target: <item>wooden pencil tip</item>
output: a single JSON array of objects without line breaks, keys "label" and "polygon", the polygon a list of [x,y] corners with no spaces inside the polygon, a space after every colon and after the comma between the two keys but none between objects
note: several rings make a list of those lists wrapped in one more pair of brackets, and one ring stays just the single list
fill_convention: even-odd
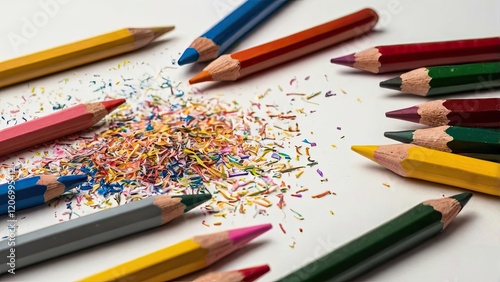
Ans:
[{"label": "wooden pencil tip", "polygon": [[467,193],[463,193],[452,196],[449,198],[452,198],[458,201],[463,209],[464,205],[465,206],[473,195],[471,192],[465,192]]},{"label": "wooden pencil tip", "polygon": [[354,54],[355,53],[348,55],[330,59],[331,63],[352,67],[356,61]]},{"label": "wooden pencil tip", "polygon": [[270,269],[269,265],[265,264],[266,265],[262,265],[254,267],[244,269],[240,269],[236,272],[238,272],[242,274],[244,278],[242,281],[249,281],[247,282],[253,281],[257,279],[261,276],[268,272]]},{"label": "wooden pencil tip", "polygon": [[416,106],[411,107],[398,110],[387,112],[385,113],[386,117],[391,118],[399,119],[417,123],[419,123],[420,119],[420,115],[418,113],[418,109],[420,109]]},{"label": "wooden pencil tip", "polygon": [[401,91],[402,81],[403,80],[399,77],[397,77],[384,81],[380,82],[379,86],[382,88],[384,88]]},{"label": "wooden pencil tip", "polygon": [[120,99],[109,100],[105,101],[101,102],[101,103],[105,108],[108,113],[112,112],[114,110],[124,103],[125,103],[126,100],[122,98]]},{"label": "wooden pencil tip", "polygon": [[155,39],[172,30],[175,29],[175,26],[165,26],[163,27],[155,27],[149,28],[154,34],[154,39]]},{"label": "wooden pencil tip", "polygon": [[379,146],[363,146],[359,145],[357,146],[351,146],[351,150],[367,158],[372,160],[372,161],[376,162],[375,157],[374,159],[375,153],[376,151]]},{"label": "wooden pencil tip", "polygon": [[190,85],[191,84],[194,84],[202,82],[212,81],[212,75],[210,72],[206,71],[202,71],[189,80]]}]

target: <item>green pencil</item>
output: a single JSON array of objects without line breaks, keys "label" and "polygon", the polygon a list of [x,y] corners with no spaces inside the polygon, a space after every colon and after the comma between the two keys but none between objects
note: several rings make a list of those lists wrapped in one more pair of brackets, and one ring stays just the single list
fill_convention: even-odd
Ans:
[{"label": "green pencil", "polygon": [[380,83],[380,87],[392,89],[422,96],[429,96],[452,93],[480,90],[485,90],[500,87],[500,62],[492,62],[490,63],[482,63],[458,65],[442,66],[423,68],[419,68],[405,73],[398,77],[387,80]]},{"label": "green pencil", "polygon": [[461,153],[460,155],[466,156],[468,157],[480,159],[489,161],[494,162],[500,163],[500,154],[489,154],[471,153]]},{"label": "green pencil", "polygon": [[[27,266],[103,243],[142,231],[163,225],[180,216],[184,213],[198,206],[211,198],[210,194],[179,195],[177,196],[159,195],[132,202],[60,223],[28,233],[20,235],[15,238],[15,265],[16,270]],[[7,258],[11,252],[12,244],[11,240],[2,240],[0,244],[0,257]],[[14,268],[8,263],[2,263],[0,267],[0,274],[7,272],[9,268]]]},{"label": "green pencil", "polygon": [[330,253],[284,277],[279,280],[288,282],[297,281],[305,282],[330,281],[346,281],[351,280],[380,265],[392,258],[438,234],[445,229],[461,210],[472,196],[472,193],[463,193],[451,197],[425,201],[397,217],[342,246]]},{"label": "green pencil", "polygon": [[409,143],[433,149],[447,152],[458,153],[491,154],[500,154],[500,130],[487,129],[481,128],[474,128],[454,126],[441,126],[437,127],[405,131],[385,132],[383,136],[405,143]]}]

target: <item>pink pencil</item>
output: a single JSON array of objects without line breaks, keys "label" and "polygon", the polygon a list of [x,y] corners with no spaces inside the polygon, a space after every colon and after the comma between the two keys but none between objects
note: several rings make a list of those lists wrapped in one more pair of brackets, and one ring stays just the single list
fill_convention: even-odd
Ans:
[{"label": "pink pencil", "polygon": [[4,155],[39,144],[90,128],[112,111],[125,102],[125,98],[86,104],[80,104],[67,109],[61,110],[49,115],[39,118],[14,126],[4,129],[0,131],[0,155]]},{"label": "pink pencil", "polygon": [[272,224],[262,224],[259,225],[235,229],[204,235],[194,236],[193,238],[182,241],[174,245],[159,250],[85,278],[79,282],[102,281],[125,281],[129,280],[138,281],[184,281],[177,278],[209,266],[237,250],[249,242],[272,228]]}]

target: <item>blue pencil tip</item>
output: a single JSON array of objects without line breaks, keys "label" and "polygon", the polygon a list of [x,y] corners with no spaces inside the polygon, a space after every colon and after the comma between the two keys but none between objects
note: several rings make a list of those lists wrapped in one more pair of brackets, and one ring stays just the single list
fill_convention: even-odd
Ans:
[{"label": "blue pencil tip", "polygon": [[81,184],[85,182],[87,182],[88,178],[87,175],[83,174],[79,175],[71,175],[61,176],[56,180],[59,182],[65,185],[66,189],[65,190],[67,191],[76,187]]},{"label": "blue pencil tip", "polygon": [[199,54],[197,50],[191,47],[186,49],[179,59],[178,62],[179,65],[183,65],[192,63],[197,62],[199,58]]}]

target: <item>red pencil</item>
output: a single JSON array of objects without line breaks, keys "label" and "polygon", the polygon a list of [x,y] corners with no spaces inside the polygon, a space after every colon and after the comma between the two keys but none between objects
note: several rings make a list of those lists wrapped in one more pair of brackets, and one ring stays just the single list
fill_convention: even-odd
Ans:
[{"label": "red pencil", "polygon": [[500,98],[487,98],[483,99],[461,99],[439,100],[423,103],[419,105],[408,108],[387,112],[386,116],[390,118],[394,118],[424,124],[430,126],[454,125],[468,127],[500,128]]},{"label": "red pencil", "polygon": [[269,271],[270,269],[269,265],[265,264],[267,265],[262,265],[254,267],[236,270],[235,271],[219,272],[220,273],[213,272],[206,274],[192,281],[195,282],[250,282],[255,280]]},{"label": "red pencil", "polygon": [[373,29],[378,20],[378,15],[373,9],[364,9],[359,11],[335,20],[326,23],[291,35],[280,39],[228,55],[223,55],[208,65],[205,69],[190,80],[189,83],[193,84],[206,81],[232,81],[254,73],[303,56],[327,47],[364,34]]},{"label": "red pencil", "polygon": [[4,129],[0,131],[0,155],[4,155],[10,153],[23,149],[73,133],[84,130],[91,127],[103,118],[109,113],[125,102],[125,98],[86,104],[81,104],[62,110],[56,112],[46,116],[39,118],[14,126]]},{"label": "red pencil", "polygon": [[375,47],[356,53],[341,57],[331,59],[332,63],[343,65],[374,73],[381,73],[415,69],[421,67],[479,62],[492,61],[500,60],[500,37],[460,40],[452,41],[420,43],[395,45],[379,46]]}]

